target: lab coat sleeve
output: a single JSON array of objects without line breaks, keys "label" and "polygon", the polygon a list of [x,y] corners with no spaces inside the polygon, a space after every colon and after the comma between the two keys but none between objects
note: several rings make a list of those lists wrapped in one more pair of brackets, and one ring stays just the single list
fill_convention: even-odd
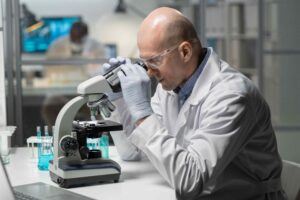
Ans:
[{"label": "lab coat sleeve", "polygon": [[159,115],[153,114],[137,127],[134,132],[130,135],[129,139],[146,154],[149,159],[159,172],[176,191],[178,199],[193,199],[201,194],[205,185],[214,180],[218,175],[234,157],[245,142],[247,135],[247,131],[251,128],[252,124],[248,119],[254,119],[251,110],[248,106],[246,99],[243,95],[219,90],[211,93],[201,105],[201,112],[199,120],[192,122],[200,124],[194,130],[190,129],[192,136],[187,147],[180,146],[174,136],[165,127]]},{"label": "lab coat sleeve", "polygon": [[71,54],[70,43],[69,38],[66,36],[62,37],[61,37],[54,41],[53,42],[49,47],[49,48],[46,53],[46,57],[49,59],[56,59],[67,58],[72,56]]},{"label": "lab coat sleeve", "polygon": [[120,98],[112,103],[116,106],[116,110],[112,113],[111,117],[107,119],[121,123],[123,126],[123,130],[121,131],[114,131],[110,132],[117,150],[122,160],[140,160],[142,155],[142,152],[134,145],[128,140],[127,135],[131,134],[131,133],[135,127],[133,123],[131,121],[131,117],[129,112],[123,99],[124,98]]}]

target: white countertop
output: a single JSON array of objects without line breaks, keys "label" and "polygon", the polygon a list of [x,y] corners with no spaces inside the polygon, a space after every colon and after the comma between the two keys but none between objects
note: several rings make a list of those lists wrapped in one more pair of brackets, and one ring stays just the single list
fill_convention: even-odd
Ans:
[{"label": "white countertop", "polygon": [[[168,186],[166,181],[161,177],[149,161],[146,160],[134,162],[129,162],[121,161],[116,151],[115,147],[110,147],[110,158],[116,161],[120,164],[122,172],[121,173],[121,177],[119,183],[107,183],[90,186],[68,189],[71,191],[93,198],[103,200],[119,200],[123,199],[134,200],[157,200],[161,199],[168,200],[176,199],[174,190]],[[5,165],[10,178],[10,180],[13,186],[38,182],[42,182],[57,186],[54,182],[51,181],[48,171],[40,171],[37,167],[37,160],[32,157],[31,148],[13,148],[12,150],[9,164]]]}]

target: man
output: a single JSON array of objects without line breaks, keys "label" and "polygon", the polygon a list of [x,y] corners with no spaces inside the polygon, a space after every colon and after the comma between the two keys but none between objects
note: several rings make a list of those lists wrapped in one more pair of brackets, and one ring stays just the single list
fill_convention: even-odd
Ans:
[{"label": "man", "polygon": [[[88,34],[88,27],[86,23],[80,21],[72,24],[71,30],[69,35],[63,36],[54,41],[50,46],[45,56],[49,59],[64,59],[79,58],[94,59],[105,58],[105,52],[104,45],[89,37]],[[60,82],[71,82],[71,84],[81,82],[89,77],[93,76],[99,72],[99,64],[89,63],[85,65],[56,65],[46,66],[45,71],[45,75],[49,80],[50,83],[60,84]]]},{"label": "man", "polygon": [[[218,58],[211,48],[203,48],[190,21],[179,12],[170,8],[162,7],[151,12],[141,24],[137,40],[141,58],[148,67],[147,72],[136,64],[132,64],[127,60],[118,74],[121,82],[122,92],[126,107],[122,106],[123,99],[115,100],[121,120],[125,127],[123,135],[112,135],[117,148],[123,158],[128,160],[139,158],[142,151],[168,183],[174,188],[178,199],[202,199],[235,200],[254,199],[259,200],[274,199],[286,199],[281,187],[280,177],[282,165],[278,152],[275,135],[272,127],[268,105],[250,80]],[[154,76],[159,82],[155,93],[150,102],[149,82],[149,76]],[[110,64],[105,64],[104,69],[110,68]],[[111,59],[111,64],[116,61]]]},{"label": "man", "polygon": [[105,57],[104,46],[95,40],[89,37],[88,36],[88,27],[86,23],[79,21],[81,22],[75,22],[72,26],[69,35],[59,38],[53,42],[50,46],[48,51],[47,52],[47,57],[50,58],[70,58],[76,56],[81,56],[87,58],[103,58]]},{"label": "man", "polygon": [[[60,59],[83,58],[92,59],[103,58],[105,57],[104,46],[100,43],[93,39],[88,36],[88,27],[86,23],[80,21],[72,24],[70,34],[66,36],[61,37],[54,41],[50,46],[45,56],[50,59]],[[85,80],[89,77],[93,76],[99,72],[99,64],[91,63],[83,65],[72,65],[68,64],[56,65],[47,65],[44,67],[45,71],[45,77],[48,81],[49,85],[55,85],[64,86],[68,84],[72,85],[77,84]],[[42,110],[42,115],[44,119],[46,124],[51,128],[54,124],[57,116],[60,110],[63,106],[68,100],[65,96],[55,95],[48,95],[43,103]],[[78,113],[76,117],[78,118],[85,117],[89,114],[88,110],[83,107]]]}]

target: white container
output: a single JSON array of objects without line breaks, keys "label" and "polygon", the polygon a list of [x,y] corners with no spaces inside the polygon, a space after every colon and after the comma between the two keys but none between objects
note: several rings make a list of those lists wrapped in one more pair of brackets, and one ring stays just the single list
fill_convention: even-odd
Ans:
[{"label": "white container", "polygon": [[16,128],[15,126],[0,126],[0,153],[3,163],[5,164],[9,163],[10,159],[9,155],[10,153],[10,138],[13,134]]}]

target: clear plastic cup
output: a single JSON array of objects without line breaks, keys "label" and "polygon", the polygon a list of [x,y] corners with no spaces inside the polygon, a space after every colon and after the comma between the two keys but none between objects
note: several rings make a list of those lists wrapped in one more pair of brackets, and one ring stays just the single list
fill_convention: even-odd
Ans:
[{"label": "clear plastic cup", "polygon": [[1,158],[4,164],[8,164],[10,161],[10,152],[9,139],[12,135],[14,132],[16,128],[15,126],[3,126],[1,127],[0,128],[0,152]]},{"label": "clear plastic cup", "polygon": [[1,158],[4,164],[8,164],[10,161],[10,152],[7,142],[4,140],[6,140],[3,136],[1,137],[0,138],[0,150]]}]

